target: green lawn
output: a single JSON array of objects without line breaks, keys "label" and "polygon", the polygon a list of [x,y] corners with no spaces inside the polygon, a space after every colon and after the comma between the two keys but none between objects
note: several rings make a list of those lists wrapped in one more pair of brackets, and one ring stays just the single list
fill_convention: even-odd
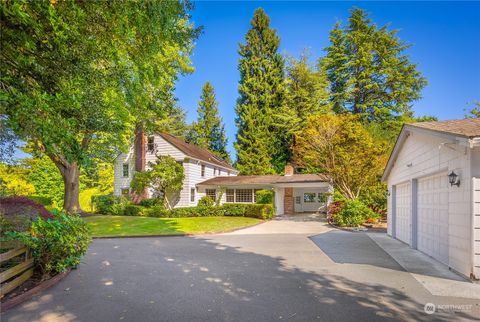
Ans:
[{"label": "green lawn", "polygon": [[164,235],[179,234],[177,235],[188,234],[193,234],[216,233],[223,232],[253,225],[260,223],[262,220],[254,218],[236,217],[225,217],[221,216],[213,217],[170,218],[156,218],[140,217],[118,216],[93,216],[84,218],[90,229],[93,237],[133,236]]}]

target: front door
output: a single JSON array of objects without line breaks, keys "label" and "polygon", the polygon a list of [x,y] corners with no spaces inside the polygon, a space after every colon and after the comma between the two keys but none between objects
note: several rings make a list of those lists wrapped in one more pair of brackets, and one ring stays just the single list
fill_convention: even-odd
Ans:
[{"label": "front door", "polygon": [[316,212],[325,210],[326,201],[326,197],[325,192],[320,189],[304,188],[305,189],[296,188],[294,190],[295,200],[295,212]]}]

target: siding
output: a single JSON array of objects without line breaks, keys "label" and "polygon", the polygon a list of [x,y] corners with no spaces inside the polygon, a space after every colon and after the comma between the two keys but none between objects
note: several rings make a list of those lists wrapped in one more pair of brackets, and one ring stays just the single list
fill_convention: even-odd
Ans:
[{"label": "siding", "polygon": [[[114,169],[114,195],[119,196],[121,195],[121,188],[130,188],[130,183],[133,177],[134,167],[135,167],[134,160],[134,155],[133,148],[130,148],[129,152],[120,154],[117,158],[115,162]],[[123,164],[129,164],[129,177],[123,177]]]},{"label": "siding", "polygon": [[[146,169],[149,169],[149,162],[155,163],[157,155],[169,155],[183,163],[185,177],[182,190],[178,194],[168,197],[174,207],[182,207],[195,206],[200,198],[205,195],[205,191],[197,191],[196,184],[203,181],[214,177],[214,168],[216,168],[218,177],[218,170],[221,169],[221,175],[226,176],[229,170],[231,175],[236,175],[233,171],[223,168],[198,161],[189,159],[184,153],[163,139],[161,136],[155,135],[154,138],[155,150],[152,152],[147,151],[146,156]],[[127,154],[121,154],[116,160],[114,170],[114,195],[121,195],[121,188],[128,188],[133,177],[134,167],[134,152],[132,146]],[[123,178],[122,173],[124,162],[130,163],[129,178]],[[190,201],[190,188],[196,188],[195,201]],[[205,164],[205,176],[201,178],[201,165]],[[223,196],[222,200],[226,199]]]},{"label": "siding", "polygon": [[474,247],[473,262],[473,274],[476,279],[480,279],[480,178],[473,178],[473,208],[474,222],[473,229],[474,233],[473,238]]},{"label": "siding", "polygon": [[[452,142],[448,139],[415,131],[412,131],[410,135],[405,141],[388,178],[388,185],[390,190],[392,185],[435,174],[441,171],[449,171],[454,170],[459,175],[461,182],[460,187],[454,186],[448,188],[449,218],[449,266],[464,275],[469,276],[471,272],[472,245],[471,238],[471,198],[472,192],[470,162],[471,150],[467,147],[445,142]],[[389,212],[393,211],[389,206]]]}]

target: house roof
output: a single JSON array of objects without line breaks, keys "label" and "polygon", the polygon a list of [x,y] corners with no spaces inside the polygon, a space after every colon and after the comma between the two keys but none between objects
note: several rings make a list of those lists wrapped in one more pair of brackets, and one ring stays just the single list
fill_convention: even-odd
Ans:
[{"label": "house roof", "polygon": [[326,175],[322,174],[294,174],[290,176],[272,175],[260,175],[238,176],[219,176],[202,182],[196,185],[215,185],[219,186],[226,185],[258,185],[271,184],[294,183],[302,183],[325,182],[329,182],[331,178]]},{"label": "house roof", "polygon": [[186,142],[170,134],[166,133],[160,133],[159,135],[165,140],[172,145],[189,157],[203,161],[208,162],[234,171],[238,171],[227,162],[219,157],[208,150]]},{"label": "house roof", "polygon": [[448,135],[464,137],[468,139],[480,138],[480,118],[469,118],[467,119],[457,120],[437,121],[410,123],[404,125],[397,139],[386,166],[382,177],[382,181],[386,181],[401,149],[405,141],[409,134],[409,131],[417,129],[422,129],[433,132],[431,134],[440,133]]},{"label": "house roof", "polygon": [[408,126],[426,129],[429,130],[462,136],[469,138],[480,137],[480,118],[469,118],[467,119],[458,120],[438,121],[425,122],[411,123],[407,124]]}]

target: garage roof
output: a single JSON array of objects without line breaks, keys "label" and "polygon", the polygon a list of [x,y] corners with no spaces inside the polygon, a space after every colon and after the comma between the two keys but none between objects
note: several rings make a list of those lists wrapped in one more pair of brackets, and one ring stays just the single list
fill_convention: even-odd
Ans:
[{"label": "garage roof", "polygon": [[408,136],[409,131],[417,129],[422,129],[432,131],[434,133],[441,133],[458,137],[463,137],[470,139],[480,138],[480,118],[466,118],[468,119],[456,120],[421,122],[405,124],[402,129],[397,139],[393,150],[390,156],[382,177],[382,181],[386,181],[394,164],[403,144]]},{"label": "garage roof", "polygon": [[296,183],[329,182],[331,178],[326,175],[322,174],[294,174],[290,176],[272,175],[262,175],[240,176],[221,176],[206,180],[196,185],[215,185],[219,186],[226,185],[224,186],[233,185],[257,185],[291,183]]},{"label": "garage roof", "polygon": [[480,137],[480,118],[470,118],[468,119],[457,120],[439,121],[424,122],[412,123],[408,124],[408,126],[421,128],[434,131],[452,134],[469,138]]}]

